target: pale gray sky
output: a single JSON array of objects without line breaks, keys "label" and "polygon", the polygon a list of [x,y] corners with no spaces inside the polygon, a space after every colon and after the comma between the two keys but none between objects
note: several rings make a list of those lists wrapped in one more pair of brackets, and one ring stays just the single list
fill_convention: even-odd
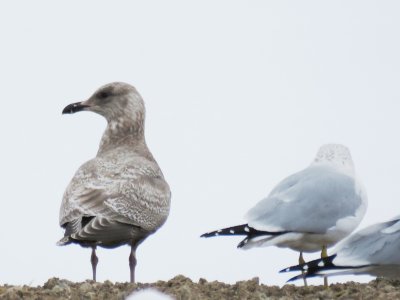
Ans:
[{"label": "pale gray sky", "polygon": [[[399,2],[395,1],[160,1],[9,1],[0,3],[0,68],[2,116],[0,122],[2,145],[0,158],[2,191],[0,202],[0,283],[21,284],[40,284],[53,276],[80,281],[91,277],[90,251],[76,246],[58,247],[54,244],[64,234],[58,225],[58,212],[63,192],[77,168],[95,155],[106,122],[99,116],[91,113],[61,116],[64,105],[88,98],[100,85],[113,81],[123,81],[133,84],[143,96],[147,106],[146,136],[150,148],[162,168],[173,192],[171,215],[164,227],[140,246],[138,252],[137,280],[143,282],[166,280],[178,274],[191,277],[232,282],[259,276],[262,283],[282,285],[290,276],[276,273],[281,269],[296,262],[298,254],[290,249],[266,248],[244,251],[235,248],[240,238],[199,239],[200,234],[213,229],[242,223],[244,214],[283,178],[307,166],[321,145],[329,142],[342,143],[350,148],[357,172],[368,190],[369,206],[361,227],[390,218],[400,213],[399,168],[400,82]],[[98,280],[127,281],[129,277],[128,259],[129,247],[123,247],[113,250],[99,249]],[[369,280],[369,277],[338,277],[331,281]]]}]

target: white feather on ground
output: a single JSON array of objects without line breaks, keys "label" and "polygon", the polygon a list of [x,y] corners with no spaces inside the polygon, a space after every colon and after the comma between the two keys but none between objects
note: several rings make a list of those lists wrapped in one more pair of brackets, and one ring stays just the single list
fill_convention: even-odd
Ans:
[{"label": "white feather on ground", "polygon": [[136,291],[129,295],[126,299],[127,300],[173,300],[174,298],[159,291],[153,288],[148,288],[138,291]]}]

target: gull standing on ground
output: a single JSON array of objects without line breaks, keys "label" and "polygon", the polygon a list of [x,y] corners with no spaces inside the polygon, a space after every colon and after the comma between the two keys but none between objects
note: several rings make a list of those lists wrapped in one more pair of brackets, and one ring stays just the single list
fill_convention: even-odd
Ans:
[{"label": "gull standing on ground", "polygon": [[242,235],[246,238],[239,243],[238,248],[248,249],[254,247],[276,246],[290,248],[300,252],[299,263],[304,263],[303,252],[313,252],[321,250],[321,257],[327,257],[327,248],[333,245],[351,233],[359,224],[365,213],[367,205],[367,196],[360,182],[356,179],[354,167],[350,153],[346,146],[335,144],[328,144],[321,147],[311,165],[305,169],[288,177],[282,181],[273,189],[269,195],[258,203],[245,216],[246,224],[226,228],[203,234],[202,237],[209,237],[223,235]]},{"label": "gull standing on ground", "polygon": [[354,275],[363,274],[393,278],[400,278],[400,215],[394,219],[383,223],[378,223],[370,226],[350,236],[337,245],[337,249],[333,255],[303,264],[286,268],[280,272],[302,271],[303,275],[293,277],[288,281],[293,281],[305,277],[326,276],[356,274]]},{"label": "gull standing on ground", "polygon": [[56,244],[65,245],[73,243],[92,248],[91,262],[94,282],[96,280],[96,268],[98,261],[96,254],[96,246],[107,248],[114,248],[123,245],[131,245],[131,252],[129,257],[130,275],[130,282],[135,281],[136,250],[139,244],[163,225],[169,215],[171,192],[158,165],[146,145],[144,133],[145,111],[144,103],[141,97],[134,87],[128,84],[116,82],[103,86],[92,95],[88,100],[71,104],[64,108],[63,114],[70,114],[80,111],[91,111],[99,114],[106,118],[108,124],[101,140],[99,149],[96,157],[83,164],[78,170],[72,179],[64,194],[60,210],[60,226],[65,229],[64,237]]}]

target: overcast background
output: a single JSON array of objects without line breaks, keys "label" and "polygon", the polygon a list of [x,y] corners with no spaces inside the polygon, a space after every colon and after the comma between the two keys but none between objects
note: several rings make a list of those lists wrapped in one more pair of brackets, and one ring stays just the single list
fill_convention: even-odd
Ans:
[{"label": "overcast background", "polygon": [[[368,190],[369,208],[360,228],[400,214],[399,168],[400,49],[399,36],[400,22],[398,1],[152,1],[49,1],[1,1],[0,6],[1,151],[0,162],[1,189],[0,208],[0,283],[39,285],[54,276],[80,282],[91,277],[90,250],[74,245],[58,248],[55,243],[64,235],[58,224],[59,207],[64,190],[78,167],[95,155],[106,121],[91,112],[62,116],[61,111],[67,104],[88,98],[99,86],[112,81],[123,81],[133,84],[143,96],[147,107],[146,137],[149,147],[162,168],[173,194],[170,217],[162,229],[143,243],[138,250],[137,281],[144,282],[169,279],[180,273],[191,278],[233,282],[258,276],[263,284],[283,284],[290,277],[277,271],[296,262],[299,254],[290,250],[271,247],[243,251],[235,248],[241,238],[233,237],[199,239],[200,234],[213,229],[242,223],[244,214],[283,178],[307,166],[323,143],[343,143],[351,149],[357,172]],[[129,279],[128,246],[112,250],[99,249],[98,280],[125,281]],[[331,282],[349,280],[366,281],[372,277],[334,277]],[[306,255],[309,260],[319,255],[315,253]]]}]

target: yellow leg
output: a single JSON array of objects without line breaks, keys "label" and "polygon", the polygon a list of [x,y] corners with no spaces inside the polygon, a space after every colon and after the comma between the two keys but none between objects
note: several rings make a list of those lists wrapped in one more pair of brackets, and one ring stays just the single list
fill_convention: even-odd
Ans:
[{"label": "yellow leg", "polygon": [[[326,245],[323,245],[321,252],[321,258],[325,258],[328,257],[327,249]],[[328,279],[325,275],[324,277],[324,287],[327,288],[328,288]]]},{"label": "yellow leg", "polygon": [[[303,254],[304,253],[300,252],[299,260],[299,264],[304,264],[305,262],[304,257],[303,259]],[[304,286],[307,287],[307,281],[305,276],[304,278],[304,272],[302,269],[302,271]]]},{"label": "yellow leg", "polygon": [[322,248],[321,254],[321,258],[325,258],[328,257],[327,250],[327,248],[325,244]]}]

